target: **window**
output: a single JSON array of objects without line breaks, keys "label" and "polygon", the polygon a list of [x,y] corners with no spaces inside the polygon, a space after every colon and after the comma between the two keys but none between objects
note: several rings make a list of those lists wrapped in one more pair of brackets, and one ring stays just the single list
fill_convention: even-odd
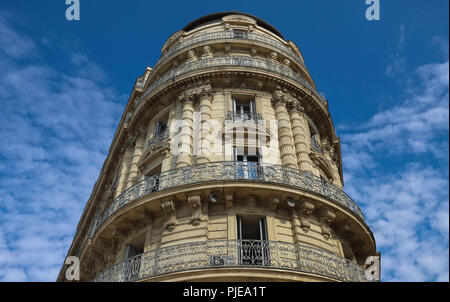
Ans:
[{"label": "window", "polygon": [[233,37],[236,38],[244,39],[248,39],[248,33],[247,31],[239,30],[233,30]]},{"label": "window", "polygon": [[258,179],[260,166],[260,155],[257,148],[255,154],[249,154],[248,148],[239,148],[233,147],[233,159],[236,163],[236,173],[238,178],[249,179]]},{"label": "window", "polygon": [[239,99],[233,98],[233,116],[234,120],[244,120],[242,121],[250,120],[254,120],[256,115],[256,111],[255,102],[253,99]]},{"label": "window", "polygon": [[155,123],[153,133],[153,137],[148,141],[147,146],[149,147],[154,144],[159,142],[167,138],[169,133],[168,130],[168,124],[167,120],[162,122],[160,121]]},{"label": "window", "polygon": [[156,136],[164,134],[167,130],[167,121],[163,121],[165,122],[157,122],[155,123],[154,132],[154,136]]},{"label": "window", "polygon": [[125,263],[123,274],[123,279],[126,283],[126,281],[131,281],[139,279],[139,276],[141,259],[140,255],[144,252],[145,238],[145,233],[135,238],[131,241],[125,246],[125,259],[128,259]]},{"label": "window", "polygon": [[146,183],[148,184],[146,190],[149,192],[155,192],[159,190],[160,180],[161,169],[162,165],[160,163],[159,165],[148,172],[146,174],[146,179],[147,179]]},{"label": "window", "polygon": [[315,151],[321,153],[323,153],[322,149],[318,141],[318,136],[317,132],[313,129],[312,129],[310,125],[309,129],[310,133],[310,138],[311,148]]},{"label": "window", "polygon": [[267,240],[267,228],[266,217],[248,216],[237,216],[237,227],[238,249],[238,260],[240,265],[269,265],[269,246]]}]

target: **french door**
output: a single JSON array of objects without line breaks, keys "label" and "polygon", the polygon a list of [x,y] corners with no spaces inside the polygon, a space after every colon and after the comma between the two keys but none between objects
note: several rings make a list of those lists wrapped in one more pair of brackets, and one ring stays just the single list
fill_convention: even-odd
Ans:
[{"label": "french door", "polygon": [[234,146],[233,151],[234,160],[236,163],[236,174],[237,178],[242,179],[258,179],[259,175],[258,171],[259,167],[260,160],[260,156],[257,151],[257,155],[249,155],[245,154],[241,155],[237,154],[236,148]]},{"label": "french door", "polygon": [[267,226],[265,217],[260,218],[249,216],[237,216],[237,236],[238,240],[237,242],[238,264],[240,265],[269,266],[269,247],[267,239]]}]

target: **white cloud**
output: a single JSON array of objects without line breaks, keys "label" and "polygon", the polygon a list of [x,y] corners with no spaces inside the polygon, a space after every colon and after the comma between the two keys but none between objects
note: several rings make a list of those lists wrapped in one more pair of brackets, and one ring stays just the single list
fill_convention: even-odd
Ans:
[{"label": "white cloud", "polygon": [[39,61],[38,50],[32,39],[12,28],[11,16],[3,13],[0,18],[0,97],[2,108],[0,115],[0,183],[0,281],[55,281],[74,234],[79,219],[105,158],[123,107],[117,100],[123,97],[105,83],[107,77],[100,66],[81,53],[66,53],[72,65],[70,69],[62,71]]},{"label": "white cloud", "polygon": [[395,52],[391,55],[391,59],[392,61],[387,67],[385,71],[386,75],[393,77],[396,75],[404,72],[406,68],[406,58],[401,56],[401,53],[403,49],[405,44],[406,34],[406,26],[403,24],[401,24],[397,34],[398,38],[397,45]]},{"label": "white cloud", "polygon": [[36,55],[35,51],[36,49],[34,42],[28,37],[20,34],[12,29],[7,24],[14,21],[14,20],[10,15],[4,12],[0,11],[0,55],[2,52],[7,56],[14,59],[18,59],[22,58]]},{"label": "white cloud", "polygon": [[445,62],[429,64],[416,68],[403,85],[405,97],[394,106],[376,114],[360,127],[344,127],[341,136],[343,160],[347,192],[359,202],[374,233],[378,248],[382,253],[382,275],[384,281],[449,281],[449,202],[448,142],[449,120],[449,64],[447,55]]}]

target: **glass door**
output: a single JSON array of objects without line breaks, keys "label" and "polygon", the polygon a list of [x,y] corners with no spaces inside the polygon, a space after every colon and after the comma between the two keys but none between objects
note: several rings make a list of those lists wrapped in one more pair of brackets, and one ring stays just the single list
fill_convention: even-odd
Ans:
[{"label": "glass door", "polygon": [[236,163],[236,175],[238,179],[258,179],[259,177],[258,168],[259,170],[260,157],[258,151],[256,155],[249,155],[245,154],[241,155],[237,154],[236,146],[233,149],[234,160]]},{"label": "glass door", "polygon": [[269,265],[269,248],[267,240],[267,232],[266,219],[265,217],[261,218],[253,216],[237,216],[237,229],[238,265],[246,265],[265,266]]}]

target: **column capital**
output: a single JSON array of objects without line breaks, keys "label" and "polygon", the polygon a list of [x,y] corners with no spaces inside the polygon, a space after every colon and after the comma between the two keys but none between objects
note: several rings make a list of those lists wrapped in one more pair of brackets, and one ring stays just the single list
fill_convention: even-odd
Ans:
[{"label": "column capital", "polygon": [[289,100],[285,95],[284,93],[280,92],[281,93],[277,92],[273,94],[272,99],[272,105],[275,106],[284,105],[282,106],[287,106]]},{"label": "column capital", "polygon": [[196,96],[193,92],[189,91],[183,91],[178,97],[178,101],[182,103],[182,104],[189,103],[193,103],[194,100]]},{"label": "column capital", "polygon": [[296,112],[300,114],[304,113],[304,108],[299,101],[295,101],[293,99],[290,103],[289,101],[289,109],[292,111]]},{"label": "column capital", "polygon": [[202,88],[199,93],[199,97],[202,99],[209,99],[211,101],[214,94],[214,91],[210,85],[207,86]]}]

